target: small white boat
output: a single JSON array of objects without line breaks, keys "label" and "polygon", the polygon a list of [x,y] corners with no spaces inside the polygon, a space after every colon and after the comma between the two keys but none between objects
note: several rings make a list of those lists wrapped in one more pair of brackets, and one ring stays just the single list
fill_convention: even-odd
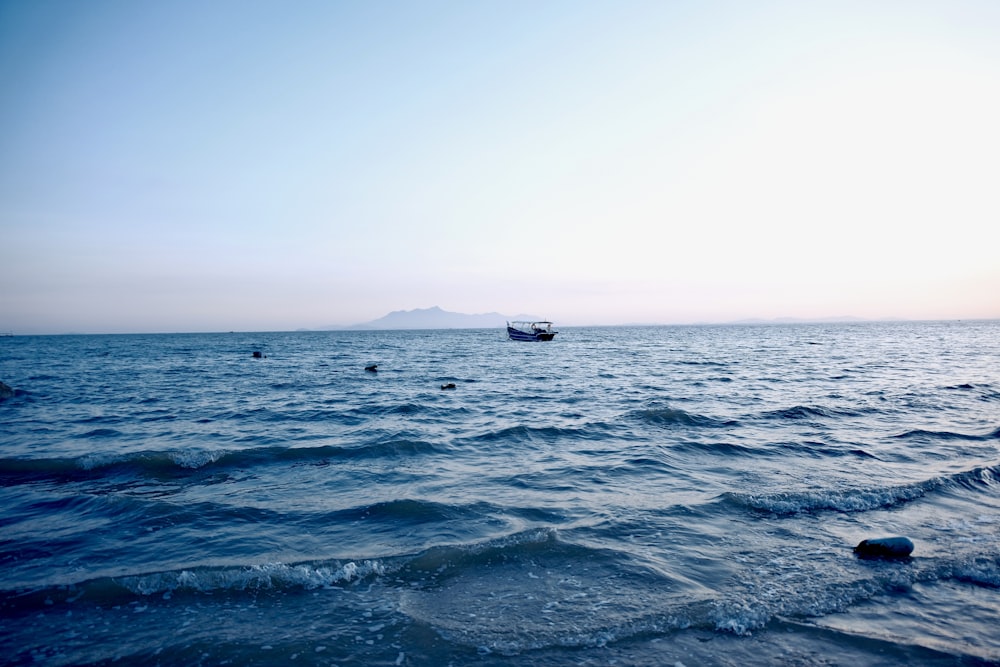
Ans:
[{"label": "small white boat", "polygon": [[551,341],[558,332],[552,329],[552,322],[548,321],[538,321],[534,322],[518,321],[507,321],[507,332],[510,340],[521,341]]}]

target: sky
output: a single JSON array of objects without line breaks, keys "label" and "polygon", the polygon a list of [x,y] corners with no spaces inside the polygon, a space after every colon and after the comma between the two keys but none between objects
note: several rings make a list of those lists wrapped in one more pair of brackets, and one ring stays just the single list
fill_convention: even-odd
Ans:
[{"label": "sky", "polygon": [[265,1],[0,0],[0,332],[79,333],[288,330],[357,324],[395,311],[437,306],[453,312],[533,314],[564,325],[723,322],[748,318],[829,317],[932,319],[1000,318],[1000,7],[994,0],[771,1],[412,0],[407,2]]}]

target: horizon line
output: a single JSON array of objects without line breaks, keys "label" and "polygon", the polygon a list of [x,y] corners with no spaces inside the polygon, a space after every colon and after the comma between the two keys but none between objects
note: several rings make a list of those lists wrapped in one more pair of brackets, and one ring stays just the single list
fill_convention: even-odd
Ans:
[{"label": "horizon line", "polygon": [[[940,318],[861,318],[857,317],[817,318],[778,317],[774,318],[747,318],[723,321],[698,321],[667,323],[645,322],[632,322],[609,324],[562,324],[557,326],[573,329],[590,328],[632,328],[730,326],[763,326],[788,325],[909,323],[984,322],[1000,321],[1000,317]],[[380,331],[447,331],[500,329],[503,325],[489,326],[381,327],[369,327],[364,324],[350,325],[334,325],[319,328],[271,329],[248,330],[236,329],[231,330],[145,331],[70,331],[54,333],[41,333],[33,332],[19,333],[8,330],[0,333],[0,339],[33,336],[164,335],[207,335],[243,334],[365,332]]]}]

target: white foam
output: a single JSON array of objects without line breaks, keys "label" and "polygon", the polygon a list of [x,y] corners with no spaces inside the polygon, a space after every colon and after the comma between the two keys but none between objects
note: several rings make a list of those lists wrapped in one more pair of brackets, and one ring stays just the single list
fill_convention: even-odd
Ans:
[{"label": "white foam", "polygon": [[91,453],[80,458],[78,463],[81,468],[85,470],[92,470],[113,464],[123,459],[120,454],[104,453]]},{"label": "white foam", "polygon": [[228,453],[226,450],[212,450],[190,449],[170,452],[168,455],[173,462],[185,468],[196,469],[215,462]]},{"label": "white foam", "polygon": [[770,619],[772,615],[765,605],[757,604],[753,606],[743,602],[731,603],[716,602],[709,618],[717,630],[731,632],[735,634],[744,636],[749,635],[755,630],[762,628]]},{"label": "white foam", "polygon": [[845,491],[832,491],[767,494],[749,494],[744,496],[749,505],[756,508],[781,514],[793,514],[805,511],[830,510],[845,512],[865,511],[894,505],[900,502],[913,500],[922,497],[926,491],[918,486],[902,486],[879,489],[864,489]]},{"label": "white foam", "polygon": [[149,595],[178,590],[190,590],[202,592],[210,592],[220,590],[247,590],[266,589],[284,586],[296,586],[308,589],[328,587],[361,579],[371,575],[382,575],[386,569],[379,561],[364,561],[360,563],[351,562],[331,567],[315,567],[308,565],[290,565],[282,563],[270,563],[235,569],[209,569],[159,573],[123,578],[118,581],[128,589],[143,595]]}]

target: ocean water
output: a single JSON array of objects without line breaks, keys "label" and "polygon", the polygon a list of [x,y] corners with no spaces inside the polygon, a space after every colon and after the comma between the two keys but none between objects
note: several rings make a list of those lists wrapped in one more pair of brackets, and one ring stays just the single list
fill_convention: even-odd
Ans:
[{"label": "ocean water", "polygon": [[[17,391],[0,402],[0,660],[3,664],[322,665],[967,665],[1000,663],[1000,321],[810,325],[566,328],[550,343],[513,343],[497,330],[15,337],[0,338],[0,379]],[[916,546],[910,559],[866,561],[851,551],[862,539],[896,535],[908,536]]]}]

